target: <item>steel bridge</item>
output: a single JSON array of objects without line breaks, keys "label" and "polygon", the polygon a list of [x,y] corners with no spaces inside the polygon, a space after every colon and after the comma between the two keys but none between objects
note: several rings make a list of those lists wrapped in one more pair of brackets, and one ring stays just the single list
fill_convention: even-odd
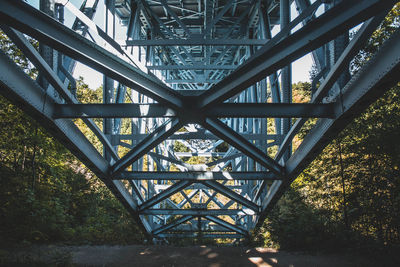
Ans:
[{"label": "steel bridge", "polygon": [[[39,72],[34,79],[9,58],[6,51],[0,51],[0,92],[39,122],[100,178],[129,211],[146,234],[156,239],[189,237],[198,238],[247,238],[253,229],[261,226],[267,214],[298,175],[345,126],[379,96],[399,81],[400,53],[400,31],[396,31],[367,63],[354,74],[349,69],[350,64],[397,1],[387,0],[214,0],[42,0],[38,1],[0,0],[0,27]],[[76,81],[73,76],[78,61],[100,73],[103,80],[103,103],[80,103],[76,96]],[[295,103],[292,96],[292,63],[305,55],[311,56],[315,65],[309,102]],[[97,149],[77,127],[77,119],[81,119],[101,144]],[[297,138],[307,122],[313,126],[303,138]],[[40,44],[38,50],[31,43],[32,38]]]}]

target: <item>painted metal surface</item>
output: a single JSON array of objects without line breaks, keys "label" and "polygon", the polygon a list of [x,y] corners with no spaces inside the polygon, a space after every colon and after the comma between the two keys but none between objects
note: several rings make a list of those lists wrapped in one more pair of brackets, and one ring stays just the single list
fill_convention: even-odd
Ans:
[{"label": "painted metal surface", "polygon": [[[157,239],[176,237],[203,238],[248,238],[252,230],[261,225],[265,217],[295,178],[322,149],[353,117],[392,85],[398,82],[400,55],[400,32],[395,32],[372,60],[354,76],[349,75],[348,65],[397,1],[361,0],[352,1],[264,0],[179,1],[175,0],[84,0],[78,8],[70,1],[41,0],[41,11],[22,1],[0,0],[0,27],[39,71],[39,80],[33,80],[8,58],[7,51],[0,52],[0,92],[34,117],[97,175],[126,207],[147,235]],[[78,61],[103,74],[103,103],[80,103],[76,97],[76,81],[72,78]],[[307,54],[311,54],[317,71],[308,103],[296,103],[292,96],[292,62]],[[75,118],[81,118],[101,142],[104,150],[100,154],[74,124]],[[297,148],[291,143],[310,117],[318,121]],[[65,26],[64,9],[69,9],[74,21],[71,27]],[[30,43],[25,35],[35,38],[43,48],[38,52]],[[349,42],[349,29],[362,23],[354,37]],[[103,129],[98,128],[92,118],[103,118]],[[103,27],[95,24],[99,17],[104,21]],[[96,13],[101,6],[104,14]],[[300,13],[290,12],[295,7]]]}]

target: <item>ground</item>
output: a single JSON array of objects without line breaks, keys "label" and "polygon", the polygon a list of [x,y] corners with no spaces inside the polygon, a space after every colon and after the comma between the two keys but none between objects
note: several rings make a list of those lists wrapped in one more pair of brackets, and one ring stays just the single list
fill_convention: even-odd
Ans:
[{"label": "ground", "polygon": [[201,246],[184,247],[164,246],[152,246],[133,245],[129,246],[38,246],[26,248],[0,250],[0,266],[133,266],[144,267],[158,266],[173,267],[183,266],[196,267],[205,266],[209,267],[236,266],[296,266],[319,266],[323,267],[338,266],[400,266],[400,262],[391,257],[378,257],[368,254],[364,255],[347,253],[314,253],[278,251],[273,249],[267,248],[223,247]]}]

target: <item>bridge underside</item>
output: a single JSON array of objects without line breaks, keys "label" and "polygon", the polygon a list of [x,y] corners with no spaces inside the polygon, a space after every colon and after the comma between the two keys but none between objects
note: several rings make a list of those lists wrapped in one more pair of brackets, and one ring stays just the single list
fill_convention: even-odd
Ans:
[{"label": "bridge underside", "polygon": [[[22,1],[0,0],[0,28],[38,71],[38,77],[31,77],[9,58],[8,51],[0,51],[0,92],[38,121],[99,177],[128,209],[145,233],[159,239],[172,237],[217,238],[246,238],[263,223],[266,215],[296,177],[347,123],[399,80],[400,54],[400,34],[397,30],[367,63],[354,74],[349,69],[351,62],[397,1],[361,0],[348,1],[272,0],[121,0],[97,1],[40,0],[40,6],[32,6]],[[78,61],[103,74],[103,97],[101,103],[80,103],[75,94],[76,82],[73,76]],[[314,73],[308,101],[298,102],[292,95],[292,73],[298,71],[291,63],[308,54],[314,62]],[[81,119],[91,131],[101,146],[96,148],[78,128],[76,119]],[[39,41],[39,50],[30,43],[32,39]],[[306,134],[304,125],[311,129]],[[355,32],[350,40],[349,31]]]}]

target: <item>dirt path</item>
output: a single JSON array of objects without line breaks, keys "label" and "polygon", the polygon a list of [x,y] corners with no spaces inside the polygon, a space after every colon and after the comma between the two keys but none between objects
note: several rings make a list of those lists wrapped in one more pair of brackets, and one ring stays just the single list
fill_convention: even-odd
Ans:
[{"label": "dirt path", "polygon": [[[50,266],[135,266],[142,267],[160,266],[171,267],[184,266],[195,267],[206,266],[210,267],[235,266],[275,266],[304,266],[308,267],[313,266],[323,267],[338,266],[400,266],[399,262],[396,264],[394,260],[386,258],[385,263],[375,257],[371,256],[367,257],[338,254],[312,254],[277,251],[272,249],[264,248],[224,247],[210,247],[206,246],[190,247],[156,246],[149,246],[134,245],[130,246],[81,246],[77,247],[45,246],[38,247],[24,252],[18,251],[19,254],[18,259],[25,257],[35,262],[50,263]],[[43,265],[37,264],[33,266],[41,266]],[[31,266],[29,265],[18,265],[21,266]]]}]

